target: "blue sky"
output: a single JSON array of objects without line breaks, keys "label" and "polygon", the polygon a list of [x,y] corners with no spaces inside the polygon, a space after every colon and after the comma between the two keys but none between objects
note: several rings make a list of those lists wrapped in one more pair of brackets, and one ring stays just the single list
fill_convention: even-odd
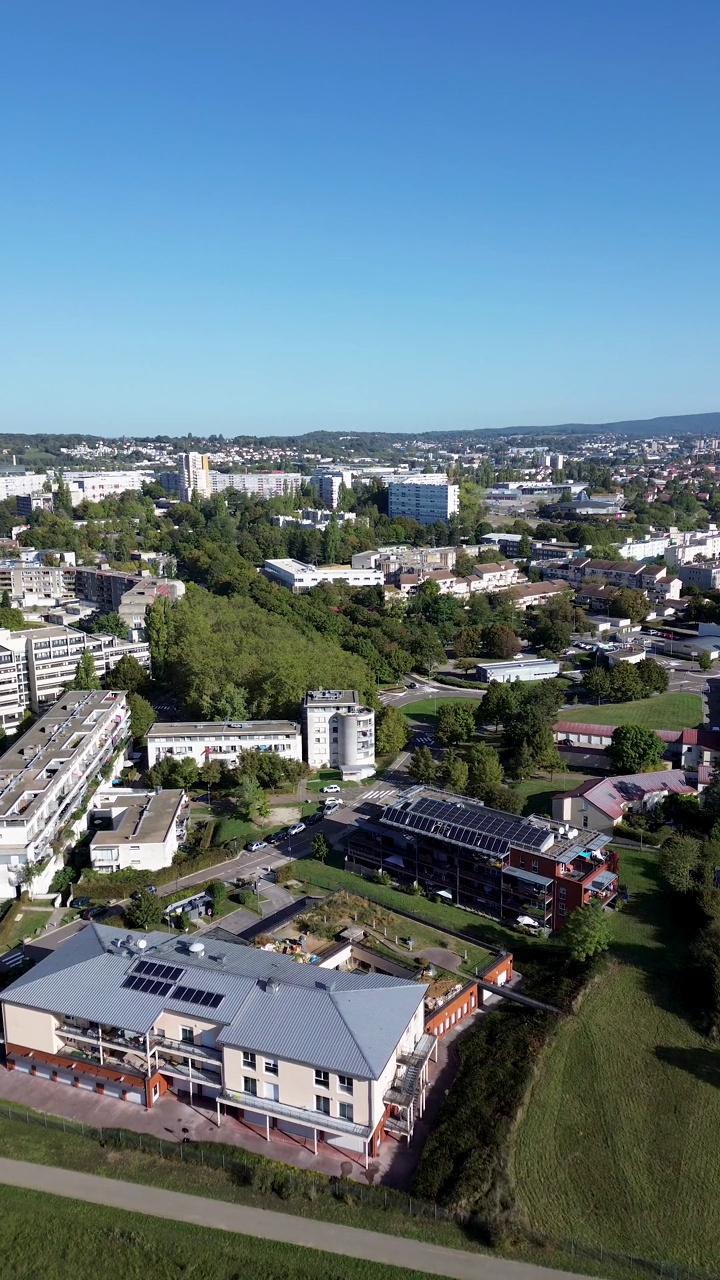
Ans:
[{"label": "blue sky", "polygon": [[366,0],[358,6],[322,0],[142,0],[25,2],[5,7],[0,24],[0,430],[128,432],[290,432],[321,427],[413,430],[613,419],[719,409],[720,270],[718,137],[720,8],[716,1],[604,0],[601,6],[555,0]]}]

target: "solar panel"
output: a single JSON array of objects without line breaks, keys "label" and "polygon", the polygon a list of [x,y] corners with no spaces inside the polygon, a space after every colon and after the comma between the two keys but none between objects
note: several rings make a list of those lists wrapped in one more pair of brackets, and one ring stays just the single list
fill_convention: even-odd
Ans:
[{"label": "solar panel", "polygon": [[213,1009],[217,1008],[224,998],[224,993],[218,993],[190,987],[186,986],[177,986],[173,995],[174,1000],[199,1006]]},{"label": "solar panel", "polygon": [[140,974],[133,973],[127,976],[121,985],[125,988],[133,989],[155,995],[165,995],[172,990],[173,983],[160,981]]},{"label": "solar panel", "polygon": [[148,960],[141,960],[134,967],[133,974],[144,974],[153,977],[173,982],[177,981],[183,975],[184,970],[180,967]]}]

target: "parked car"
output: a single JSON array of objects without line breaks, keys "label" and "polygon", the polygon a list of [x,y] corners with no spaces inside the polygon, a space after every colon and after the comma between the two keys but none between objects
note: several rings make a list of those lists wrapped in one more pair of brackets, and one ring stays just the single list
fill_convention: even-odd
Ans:
[{"label": "parked car", "polygon": [[305,818],[305,825],[307,826],[316,824],[323,820],[324,812],[319,810]]},{"label": "parked car", "polygon": [[408,681],[407,684],[407,688],[410,689],[416,689],[418,686],[417,682],[413,681]]},{"label": "parked car", "polygon": [[95,905],[87,908],[81,912],[81,920],[90,920],[97,919],[105,915],[107,910],[106,906]]},{"label": "parked car", "polygon": [[144,886],[147,893],[157,894],[157,887],[152,884],[148,884]]},{"label": "parked car", "polygon": [[76,909],[81,909],[89,907],[91,903],[90,897],[80,896],[71,899],[69,906]]},{"label": "parked car", "polygon": [[267,841],[263,840],[258,841],[253,841],[248,843],[245,847],[248,852],[257,852],[267,847]]},{"label": "parked car", "polygon": [[323,787],[322,790],[323,794],[336,793],[340,792],[341,788],[338,784],[330,784]]},{"label": "parked car", "polygon": [[298,822],[289,828],[288,832],[288,836],[294,836],[299,834],[305,830],[305,822]]},{"label": "parked car", "polygon": [[334,798],[325,802],[323,813],[326,814],[333,812],[344,805],[341,798]]},{"label": "parked car", "polygon": [[288,828],[278,830],[273,835],[268,837],[268,841],[274,843],[279,843],[287,839],[290,833]]}]

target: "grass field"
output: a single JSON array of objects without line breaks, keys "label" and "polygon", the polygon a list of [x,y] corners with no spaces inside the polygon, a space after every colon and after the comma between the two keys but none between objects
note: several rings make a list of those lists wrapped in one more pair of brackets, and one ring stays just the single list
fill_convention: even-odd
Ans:
[{"label": "grass field", "polygon": [[699,695],[683,693],[664,693],[651,698],[627,703],[575,706],[562,713],[562,718],[574,722],[618,725],[632,723],[655,729],[680,729],[698,727],[702,722],[702,703]]},{"label": "grass field", "polygon": [[17,1280],[68,1280],[95,1280],[103,1260],[115,1256],[117,1270],[124,1280],[175,1280],[179,1277],[200,1277],[204,1280],[237,1280],[241,1276],[253,1276],[255,1280],[303,1280],[310,1276],[322,1280],[417,1280],[421,1273],[339,1257],[319,1251],[163,1220],[2,1186],[0,1190],[0,1211],[3,1223],[2,1275]]},{"label": "grass field", "polygon": [[551,815],[552,798],[559,792],[568,791],[578,786],[592,776],[578,771],[568,771],[564,772],[556,772],[552,779],[547,775],[539,777],[531,777],[512,784],[513,791],[522,796],[524,802],[523,813],[527,815],[534,814]]},{"label": "grass field", "polygon": [[[43,928],[52,915],[52,910],[31,908],[24,907],[20,904],[13,903],[8,916],[3,922],[4,926],[2,940],[0,947],[2,951],[11,950],[21,942],[23,938],[31,936],[38,930]],[[14,919],[18,914],[22,915],[20,920]]]},{"label": "grass field", "polygon": [[720,1256],[720,1054],[690,1026],[683,1015],[680,982],[687,952],[668,901],[659,884],[656,853],[622,850],[621,881],[628,883],[632,896],[630,907],[616,916],[611,972],[590,993],[578,1014],[564,1022],[543,1063],[515,1141],[514,1172],[518,1199],[532,1227],[554,1238],[572,1238],[657,1260],[698,1266],[716,1273]]},{"label": "grass field", "polygon": [[[400,709],[409,719],[422,724],[434,725],[438,707],[442,702],[453,701],[444,694],[437,698],[427,698],[404,704]],[[468,702],[473,709],[481,699],[481,694],[476,698],[468,697],[464,694],[458,701]]]}]

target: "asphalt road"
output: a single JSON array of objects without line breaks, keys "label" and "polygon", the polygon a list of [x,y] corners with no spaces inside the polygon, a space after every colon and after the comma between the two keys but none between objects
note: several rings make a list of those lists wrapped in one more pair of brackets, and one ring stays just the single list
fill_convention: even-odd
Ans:
[{"label": "asphalt road", "polygon": [[[390,1236],[356,1228],[264,1210],[69,1170],[1,1158],[0,1163],[0,1182],[6,1185],[168,1220],[309,1248],[379,1264],[394,1265],[434,1275],[453,1277],[457,1280],[581,1280],[571,1273],[449,1248],[401,1237]],[[308,1268],[312,1269],[312,1257],[308,1256]]]}]

